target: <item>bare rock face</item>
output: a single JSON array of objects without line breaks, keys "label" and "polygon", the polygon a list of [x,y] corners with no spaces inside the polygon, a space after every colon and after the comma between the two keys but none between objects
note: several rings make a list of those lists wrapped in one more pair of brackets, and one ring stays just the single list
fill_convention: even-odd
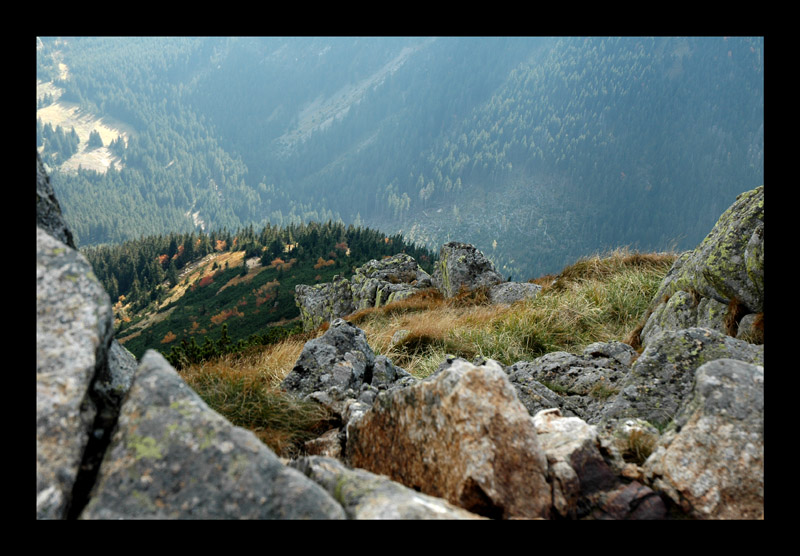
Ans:
[{"label": "bare rock face", "polygon": [[234,426],[207,406],[197,394],[191,390],[162,356],[151,350],[146,353],[137,370],[134,383],[122,408],[117,427],[101,467],[88,504],[80,517],[87,519],[344,519],[343,510],[324,490],[297,471],[287,467],[251,432]]},{"label": "bare rock face", "polygon": [[113,333],[113,322],[109,298],[93,273],[90,265],[83,256],[37,226],[37,517],[41,519],[62,519],[66,517],[85,450],[91,437],[98,408],[91,395],[91,389],[97,373],[107,365],[109,347]]},{"label": "bare rock face", "polygon": [[433,277],[433,285],[446,297],[452,297],[458,294],[461,289],[472,290],[482,287],[490,287],[505,281],[503,277],[498,273],[489,259],[473,245],[459,242],[450,242],[443,245],[440,250],[439,259]]},{"label": "bare rock face", "polygon": [[645,475],[654,488],[663,492],[689,516],[701,519],[764,519],[764,370],[762,366],[731,359],[718,359],[702,365],[697,371],[692,400],[682,409],[673,427],[663,436],[657,449],[644,464]]},{"label": "bare rock face", "polygon": [[462,359],[451,360],[431,377],[408,387],[379,394],[372,408],[348,427],[347,456],[350,465],[384,475],[413,489],[448,501],[474,513],[494,518],[548,518],[552,491],[546,480],[547,460],[539,445],[537,434],[527,410],[518,400],[514,389],[500,365],[492,361],[476,366]]}]

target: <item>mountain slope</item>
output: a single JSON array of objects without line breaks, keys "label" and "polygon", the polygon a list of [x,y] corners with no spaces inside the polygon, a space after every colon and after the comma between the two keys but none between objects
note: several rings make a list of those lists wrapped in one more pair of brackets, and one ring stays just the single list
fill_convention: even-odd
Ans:
[{"label": "mountain slope", "polygon": [[55,172],[52,180],[82,246],[172,231],[206,230],[339,219],[401,234],[434,249],[453,237],[479,246],[505,274],[523,278],[556,271],[579,256],[625,244],[644,250],[683,249],[697,243],[718,214],[737,194],[763,183],[763,38],[737,37],[561,37],[399,37],[387,38],[329,37],[144,38],[43,40],[38,59],[40,81],[65,89],[65,99],[99,115],[109,114],[130,125],[137,134],[120,153],[124,169],[103,174]]}]

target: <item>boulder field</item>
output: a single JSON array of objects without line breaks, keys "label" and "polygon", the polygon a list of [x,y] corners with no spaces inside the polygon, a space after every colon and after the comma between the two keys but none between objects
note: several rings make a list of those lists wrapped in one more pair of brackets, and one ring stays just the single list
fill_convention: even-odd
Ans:
[{"label": "boulder field", "polygon": [[[48,180],[37,158],[37,519],[666,519],[764,519],[763,186],[740,197],[696,251],[681,256],[666,279],[643,333],[643,352],[620,342],[593,344],[580,354],[554,353],[505,367],[492,360],[445,359],[435,373],[421,381],[371,349],[362,330],[341,317],[361,308],[380,305],[425,287],[438,287],[446,296],[474,286],[526,291],[496,300],[505,303],[536,292],[504,282],[475,247],[459,243],[446,244],[432,277],[406,255],[367,264],[352,278],[326,285],[333,303],[320,302],[309,323],[331,322],[324,334],[308,342],[282,384],[287,394],[313,400],[330,408],[337,426],[306,445],[306,455],[290,461],[280,459],[251,432],[235,426],[210,408],[157,351],[149,351],[137,362],[114,338],[110,301],[84,257],[75,249]],[[307,301],[319,291],[298,290],[298,303],[311,308]],[[726,312],[721,321],[710,318],[711,308]]]}]

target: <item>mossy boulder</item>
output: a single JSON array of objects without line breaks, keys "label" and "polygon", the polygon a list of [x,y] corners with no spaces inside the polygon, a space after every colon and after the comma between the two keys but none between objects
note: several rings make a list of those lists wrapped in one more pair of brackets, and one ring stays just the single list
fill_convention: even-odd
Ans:
[{"label": "mossy boulder", "polygon": [[653,300],[651,307],[653,311],[641,335],[643,344],[647,344],[651,339],[664,330],[700,326],[709,327],[736,336],[739,321],[745,314],[763,314],[764,292],[764,185],[738,196],[735,202],[720,218],[706,238],[693,251],[684,253],[676,260]]},{"label": "mossy boulder", "polygon": [[605,407],[600,415],[600,421],[625,418],[640,418],[657,425],[665,425],[673,421],[682,406],[690,398],[695,381],[695,371],[705,363],[718,359],[733,359],[756,365],[763,365],[764,346],[751,344],[711,329],[699,328],[690,328],[674,331],[667,330],[655,337],[631,367],[631,371],[619,385],[619,394]]},{"label": "mossy boulder", "polygon": [[314,285],[296,285],[295,290],[295,302],[300,311],[304,330],[312,330],[329,321],[352,313],[356,310],[351,291],[350,282],[344,278],[335,276],[332,282]]}]

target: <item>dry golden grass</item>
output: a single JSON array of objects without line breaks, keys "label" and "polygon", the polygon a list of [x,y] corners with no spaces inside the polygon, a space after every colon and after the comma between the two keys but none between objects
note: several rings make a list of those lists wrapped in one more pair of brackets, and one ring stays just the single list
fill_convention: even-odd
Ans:
[{"label": "dry golden grass", "polygon": [[[672,254],[641,254],[619,249],[605,256],[590,257],[568,267],[556,278],[549,276],[541,280],[542,290],[536,297],[507,306],[486,304],[486,291],[466,292],[446,300],[435,290],[426,290],[406,299],[381,307],[359,311],[345,319],[364,330],[371,348],[419,378],[429,376],[449,354],[471,360],[477,357],[494,359],[505,365],[534,358],[553,351],[578,352],[591,343],[599,341],[625,340],[641,322],[662,280],[676,257]],[[292,369],[307,341],[324,333],[328,327],[326,323],[317,330],[292,337],[273,345],[254,348],[243,354],[229,355],[184,369],[182,373],[188,382],[212,407],[238,425],[251,429],[277,453],[288,457],[297,453],[303,440],[315,437],[330,425],[329,417],[320,406],[304,403],[280,391],[280,383]]]},{"label": "dry golden grass", "polygon": [[186,382],[214,409],[234,424],[251,430],[266,444],[279,455],[290,457],[299,453],[303,442],[316,437],[328,428],[330,415],[323,407],[315,403],[302,401],[281,391],[280,384],[293,367],[303,348],[306,338],[291,338],[270,346],[251,349],[243,353],[225,355],[213,360],[185,367],[179,372]]}]

